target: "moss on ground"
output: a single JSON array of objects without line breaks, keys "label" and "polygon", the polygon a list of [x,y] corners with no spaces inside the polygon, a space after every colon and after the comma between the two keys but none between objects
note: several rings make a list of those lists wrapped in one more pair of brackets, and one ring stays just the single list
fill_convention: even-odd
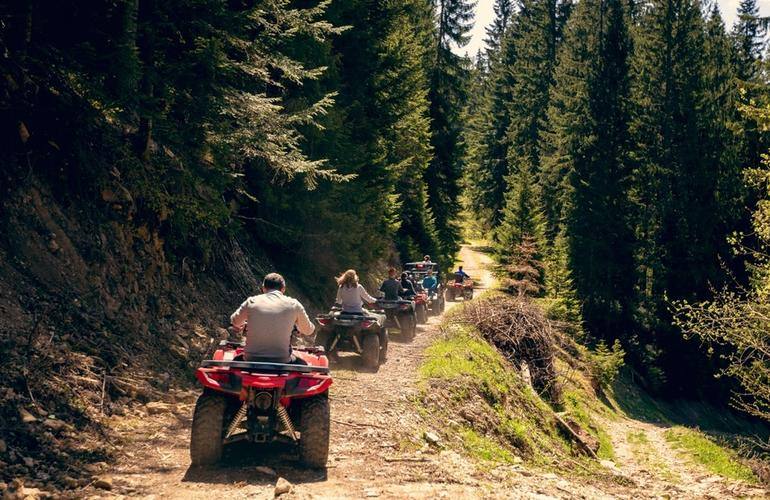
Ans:
[{"label": "moss on ground", "polygon": [[678,426],[667,430],[664,434],[667,441],[677,450],[692,461],[701,465],[713,473],[729,479],[746,481],[752,483],[756,483],[757,479],[751,469],[740,462],[737,456],[734,452],[719,445],[703,433],[695,429]]}]

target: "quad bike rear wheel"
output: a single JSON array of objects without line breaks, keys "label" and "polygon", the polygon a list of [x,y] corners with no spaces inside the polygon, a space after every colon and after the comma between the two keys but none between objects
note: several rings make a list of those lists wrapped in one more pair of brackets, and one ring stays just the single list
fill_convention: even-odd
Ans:
[{"label": "quad bike rear wheel", "polygon": [[379,335],[380,352],[379,353],[379,363],[380,365],[386,362],[387,358],[387,354],[389,341],[389,334],[387,329],[383,328],[378,335]]},{"label": "quad bike rear wheel", "polygon": [[464,300],[471,300],[473,297],[473,290],[471,287],[470,289],[466,289],[463,294]]},{"label": "quad bike rear wheel", "polygon": [[299,450],[299,458],[305,465],[315,468],[321,468],[325,467],[328,459],[330,427],[330,407],[327,393],[302,400],[298,429],[300,433]]},{"label": "quad bike rear wheel", "polygon": [[417,323],[419,324],[423,324],[427,323],[428,318],[427,305],[418,305],[416,311],[416,315]]},{"label": "quad bike rear wheel", "polygon": [[370,333],[364,336],[362,340],[362,357],[364,366],[369,369],[377,369],[379,365],[380,353],[380,340],[378,334]]},{"label": "quad bike rear wheel", "polygon": [[405,341],[410,342],[414,340],[416,332],[416,322],[414,313],[408,315],[404,315],[399,319],[399,323],[401,326],[401,336]]},{"label": "quad bike rear wheel", "polygon": [[213,392],[205,391],[198,399],[195,407],[192,425],[190,447],[190,454],[192,465],[212,465],[220,460],[223,452],[223,438],[224,418],[227,402],[224,396]]},{"label": "quad bike rear wheel", "polygon": [[445,299],[442,295],[440,298],[439,296],[438,303],[439,303],[438,310],[439,314],[443,314],[445,310],[446,304]]},{"label": "quad bike rear wheel", "polygon": [[447,300],[451,302],[455,300],[455,293],[454,289],[450,287],[446,291],[446,300]]}]

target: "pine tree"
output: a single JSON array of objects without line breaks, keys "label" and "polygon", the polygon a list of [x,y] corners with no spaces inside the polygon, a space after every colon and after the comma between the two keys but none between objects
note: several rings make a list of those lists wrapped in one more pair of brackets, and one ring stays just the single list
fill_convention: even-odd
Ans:
[{"label": "pine tree", "polygon": [[506,184],[511,187],[505,196],[505,206],[503,210],[501,223],[496,230],[496,243],[498,258],[504,262],[509,258],[506,252],[522,243],[525,238],[534,238],[534,242],[539,252],[538,256],[540,259],[545,248],[544,231],[544,220],[541,209],[537,184],[534,176],[528,166],[524,166],[506,178]]},{"label": "pine tree", "polygon": [[546,116],[553,79],[557,47],[559,43],[563,26],[566,20],[563,16],[568,12],[567,4],[554,0],[523,0],[511,28],[512,49],[516,59],[515,65],[509,67],[510,75],[510,103],[509,107],[510,121],[506,136],[508,165],[511,172],[526,168],[538,180],[540,175],[543,143],[541,139],[547,124]]},{"label": "pine tree", "polygon": [[[649,351],[658,353],[656,362],[667,379],[687,385],[709,384],[712,368],[696,346],[685,342],[671,327],[668,301],[680,299],[695,300],[709,296],[712,287],[719,287],[723,276],[719,266],[723,258],[725,234],[720,231],[721,194],[717,191],[727,154],[724,148],[723,126],[718,124],[718,97],[706,87],[717,84],[722,77],[707,71],[714,61],[708,59],[719,51],[706,42],[706,28],[699,2],[692,0],[656,0],[642,13],[633,60],[634,74],[639,75],[632,87],[633,106],[631,128],[636,145],[631,195],[635,206],[635,225],[638,244],[636,255],[638,275],[637,320],[644,334],[639,340],[644,349],[631,353],[644,358]],[[712,29],[722,23],[712,15]],[[703,144],[716,136],[721,138],[713,144]]]},{"label": "pine tree", "polygon": [[549,316],[565,323],[569,331],[580,340],[582,336],[583,319],[581,309],[581,303],[578,297],[572,275],[569,255],[570,251],[567,238],[564,231],[560,231],[557,235],[549,249],[544,264],[545,281],[544,285],[546,298],[551,299],[548,309]]},{"label": "pine tree", "polygon": [[759,71],[759,66],[764,48],[765,31],[759,18],[759,10],[756,0],[741,0],[737,11],[738,19],[734,26],[732,34],[736,48],[735,60],[738,71],[738,78],[745,82],[750,82],[756,77]]},{"label": "pine tree", "polygon": [[502,50],[503,41],[512,19],[515,13],[515,8],[513,0],[495,0],[493,8],[495,15],[493,21],[489,26],[485,28],[486,36],[484,40],[486,47],[486,53],[490,61],[495,60]]},{"label": "pine tree", "polygon": [[[741,0],[737,11],[738,19],[733,28],[731,35],[734,47],[734,51],[731,58],[734,62],[736,76],[741,86],[741,96],[735,98],[735,103],[753,105],[765,90],[766,83],[762,80],[762,62],[767,30],[759,16],[759,10],[756,0]],[[741,155],[744,159],[742,167],[749,168],[761,162],[761,155],[767,148],[767,144],[761,141],[761,134],[758,129],[756,120],[752,115],[740,114],[737,120],[738,127],[742,140],[742,148]],[[738,188],[742,184],[735,184],[733,188]]]},{"label": "pine tree", "polygon": [[546,139],[550,149],[542,177],[549,202],[549,230],[565,239],[568,249],[570,267],[578,296],[583,304],[583,316],[591,333],[598,336],[613,335],[630,324],[634,281],[633,250],[633,233],[627,200],[629,187],[631,146],[628,127],[629,95],[629,55],[631,47],[622,0],[584,0],[579,3],[570,20],[560,54],[555,87],[549,114],[551,130]]},{"label": "pine tree", "polygon": [[746,192],[743,180],[743,168],[753,155],[748,151],[759,147],[755,124],[746,117],[741,116],[737,108],[740,98],[738,67],[733,63],[735,48],[727,33],[718,7],[714,5],[709,14],[705,26],[703,88],[700,105],[703,157],[703,166],[712,172],[711,185],[704,188],[714,191],[713,198],[702,209],[711,210],[717,236],[716,246],[725,265],[730,263],[727,241],[722,235],[729,234],[745,220],[743,209],[746,199]]},{"label": "pine tree", "polygon": [[480,138],[480,144],[477,162],[470,171],[472,175],[467,182],[472,193],[472,208],[483,219],[484,225],[491,228],[497,226],[500,222],[506,188],[505,177],[509,174],[507,133],[510,123],[510,107],[512,79],[511,69],[516,63],[515,50],[510,32],[506,32],[499,52],[490,65],[488,92],[481,108],[477,111],[485,125]]},{"label": "pine tree", "polygon": [[460,230],[456,222],[461,206],[458,199],[465,155],[463,142],[461,117],[466,103],[470,61],[453,54],[452,45],[463,47],[469,42],[468,33],[473,25],[473,8],[475,4],[465,0],[434,0],[437,22],[437,34],[434,51],[435,57],[431,70],[429,95],[432,132],[431,144],[435,155],[428,168],[425,178],[428,186],[429,206],[434,216],[440,245],[441,261],[450,262],[459,248]]},{"label": "pine tree", "polygon": [[496,253],[508,287],[512,290],[517,290],[520,295],[540,295],[543,289],[543,263],[545,249],[544,224],[538,196],[538,187],[532,174],[528,167],[524,166],[506,179],[509,190],[506,194],[506,202],[501,223],[496,230]]}]

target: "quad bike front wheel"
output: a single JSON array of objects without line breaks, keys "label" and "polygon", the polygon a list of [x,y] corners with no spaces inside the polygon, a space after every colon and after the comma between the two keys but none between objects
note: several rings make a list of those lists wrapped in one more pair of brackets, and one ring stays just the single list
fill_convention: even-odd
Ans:
[{"label": "quad bike front wheel", "polygon": [[301,462],[310,467],[317,468],[325,468],[328,459],[330,428],[330,407],[327,393],[302,400],[298,430],[300,431],[299,456]]},{"label": "quad bike front wheel", "polygon": [[364,367],[374,370],[378,368],[380,356],[380,342],[379,335],[371,333],[364,336],[362,340],[362,355]]},{"label": "quad bike front wheel", "polygon": [[223,439],[224,417],[227,406],[227,401],[223,395],[212,392],[206,391],[197,400],[194,412],[192,425],[190,447],[190,454],[192,465],[212,465],[220,460],[223,452]]},{"label": "quad bike front wheel", "polygon": [[334,337],[334,331],[326,328],[321,328],[317,333],[315,339],[315,346],[323,347],[326,354],[329,359],[334,362],[337,362],[339,359],[338,353],[336,347],[332,350],[330,349],[332,341]]}]

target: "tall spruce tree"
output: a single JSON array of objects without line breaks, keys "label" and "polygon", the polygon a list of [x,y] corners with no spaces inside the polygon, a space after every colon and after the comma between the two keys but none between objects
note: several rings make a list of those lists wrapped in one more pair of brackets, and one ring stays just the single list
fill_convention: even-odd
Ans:
[{"label": "tall spruce tree", "polygon": [[627,18],[623,0],[583,0],[577,6],[568,24],[555,77],[556,83],[549,112],[550,131],[545,138],[549,150],[542,174],[544,191],[549,197],[549,224],[552,232],[566,236],[570,267],[578,295],[583,304],[583,317],[590,332],[598,337],[611,338],[630,326],[634,280],[633,251],[633,233],[627,201],[630,172],[629,152],[631,148],[628,121],[630,91],[629,60],[631,45],[626,24]]},{"label": "tall spruce tree", "polygon": [[737,50],[735,56],[738,73],[738,78],[745,82],[749,82],[755,78],[760,69],[759,65],[765,45],[765,37],[766,31],[763,27],[759,15],[759,9],[756,0],[741,0],[737,12],[738,18],[733,28],[732,35]]},{"label": "tall spruce tree", "polygon": [[[499,225],[505,201],[506,184],[505,177],[509,174],[507,133],[510,126],[510,112],[511,90],[514,81],[512,71],[516,64],[516,56],[514,40],[509,26],[515,21],[510,18],[503,32],[499,54],[490,53],[489,87],[488,94],[479,112],[486,124],[481,140],[478,162],[471,171],[473,175],[468,184],[473,193],[472,206],[477,214],[484,220],[484,224],[491,228]],[[495,22],[502,27],[502,18]]]},{"label": "tall spruce tree", "polygon": [[519,11],[511,27],[511,40],[517,63],[510,67],[510,102],[509,106],[510,122],[506,136],[508,165],[511,173],[526,167],[539,182],[541,166],[543,142],[542,137],[547,125],[547,112],[556,61],[557,48],[561,38],[562,29],[568,15],[571,2],[561,2],[557,0],[522,0]]},{"label": "tall spruce tree", "polygon": [[434,155],[425,176],[428,187],[429,205],[434,217],[440,244],[440,256],[443,261],[450,262],[459,248],[460,231],[456,221],[461,207],[458,201],[460,182],[465,154],[463,150],[461,117],[466,103],[470,61],[455,54],[451,46],[464,47],[469,41],[468,34],[473,25],[474,8],[475,4],[466,0],[433,0],[437,24],[433,65],[430,71],[430,89],[429,93],[432,134],[431,143]]},{"label": "tall spruce tree", "polygon": [[705,23],[699,2],[691,0],[655,0],[642,12],[633,61],[634,73],[638,75],[632,87],[633,106],[631,127],[635,143],[635,164],[632,193],[636,211],[638,290],[637,320],[645,333],[640,344],[650,346],[635,353],[644,357],[649,352],[659,353],[659,364],[670,382],[666,387],[672,391],[694,383],[708,386],[711,368],[696,346],[685,342],[671,327],[668,299],[696,300],[708,296],[711,286],[720,286],[720,253],[726,235],[719,232],[720,204],[717,190],[722,166],[710,145],[704,145],[715,118],[713,112],[702,107],[709,82],[706,69],[709,65]]},{"label": "tall spruce tree", "polygon": [[[525,293],[539,295],[543,288],[543,265],[531,266],[532,262],[542,263],[545,252],[546,243],[544,229],[544,219],[542,214],[537,183],[529,165],[524,165],[506,178],[507,184],[511,187],[505,196],[505,205],[503,209],[501,222],[497,230],[498,237],[495,246],[498,261],[511,289],[525,290],[514,284],[524,280],[527,284]],[[522,266],[527,268],[525,280],[522,275]]]},{"label": "tall spruce tree", "polygon": [[501,52],[503,40],[513,17],[515,13],[515,4],[513,0],[495,0],[493,8],[495,16],[491,24],[485,28],[486,36],[484,40],[486,47],[486,54],[489,59],[495,59]]},{"label": "tall spruce tree", "polygon": [[[762,62],[766,41],[767,30],[759,16],[759,10],[756,0],[741,0],[737,11],[738,19],[734,26],[731,34],[735,49],[733,55],[736,75],[741,84],[742,95],[737,101],[743,104],[752,105],[765,90],[766,83],[762,80]],[[738,119],[739,128],[742,138],[742,146],[743,168],[751,168],[761,162],[761,155],[767,148],[767,144],[761,141],[762,135],[758,129],[755,117],[751,115],[739,114]]]}]

